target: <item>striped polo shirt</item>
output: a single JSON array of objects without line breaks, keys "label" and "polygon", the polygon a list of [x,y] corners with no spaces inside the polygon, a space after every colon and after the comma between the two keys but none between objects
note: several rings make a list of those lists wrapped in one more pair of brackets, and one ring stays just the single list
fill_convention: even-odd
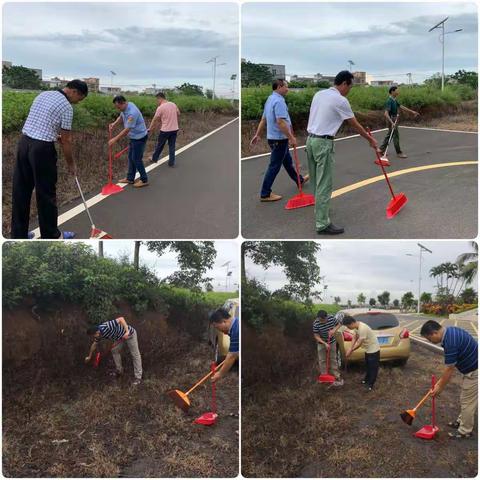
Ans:
[{"label": "striped polo shirt", "polygon": [[478,342],[466,331],[457,327],[450,326],[445,328],[445,331],[442,340],[442,347],[444,348],[445,364],[448,365],[455,365],[458,370],[463,374],[469,373],[478,369]]},{"label": "striped polo shirt", "polygon": [[53,142],[57,141],[60,130],[71,130],[73,119],[73,108],[64,93],[60,91],[47,91],[38,95],[34,100],[30,108],[29,114],[21,132],[30,138],[48,142]]},{"label": "striped polo shirt", "polygon": [[[107,339],[111,340],[116,341],[122,338],[125,334],[125,330],[116,319],[109,321],[103,323],[98,326],[98,330],[100,331],[101,337]],[[135,329],[129,325],[129,336],[131,336],[135,333]],[[100,338],[96,339],[97,342],[101,340]]]},{"label": "striped polo shirt", "polygon": [[239,318],[235,317],[232,322],[228,335],[230,336],[230,341],[229,352],[232,353],[238,353],[239,351],[239,324],[238,319]]},{"label": "striped polo shirt", "polygon": [[[324,341],[328,342],[328,332],[333,329],[340,324],[339,320],[333,315],[328,315],[326,322],[321,322],[319,318],[316,318],[313,323],[313,333],[319,335]],[[330,344],[336,343],[335,337],[330,337]]]}]

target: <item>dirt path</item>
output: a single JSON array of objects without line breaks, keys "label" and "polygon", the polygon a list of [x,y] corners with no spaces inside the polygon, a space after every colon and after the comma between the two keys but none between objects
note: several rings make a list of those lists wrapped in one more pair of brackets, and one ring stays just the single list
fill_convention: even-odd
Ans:
[{"label": "dirt path", "polygon": [[429,407],[420,410],[412,426],[404,425],[398,415],[404,408],[412,408],[428,388],[432,373],[439,374],[443,367],[443,357],[414,344],[408,364],[404,368],[381,366],[376,391],[367,394],[360,383],[363,375],[363,366],[352,367],[345,375],[345,386],[338,389],[330,389],[313,381],[317,373],[313,362],[286,385],[270,385],[262,390],[242,390],[242,474],[249,477],[474,477],[477,473],[477,434],[473,439],[457,442],[447,439],[447,422],[455,419],[459,406],[459,393],[460,378],[458,374],[437,401],[437,422],[441,430],[436,440],[430,442],[415,438],[412,434],[431,419]]},{"label": "dirt path", "polygon": [[108,375],[111,364],[102,370],[94,370],[88,367],[76,373],[67,381],[45,383],[3,392],[3,472],[5,476],[24,477],[235,477],[238,473],[238,375],[235,371],[217,385],[217,399],[219,419],[215,426],[209,427],[192,424],[195,418],[206,411],[210,411],[210,384],[201,387],[191,396],[192,406],[189,413],[185,414],[174,407],[164,392],[173,388],[187,389],[208,371],[211,352],[207,346],[196,344],[187,356],[162,362],[146,370],[143,384],[137,387],[131,386],[132,374],[127,354],[123,353],[127,368],[125,377],[117,381]]}]

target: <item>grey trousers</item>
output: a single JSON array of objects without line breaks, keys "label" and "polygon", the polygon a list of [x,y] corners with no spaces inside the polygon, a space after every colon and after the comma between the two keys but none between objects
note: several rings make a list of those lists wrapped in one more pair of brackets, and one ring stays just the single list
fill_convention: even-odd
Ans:
[{"label": "grey trousers", "polygon": [[119,373],[123,373],[123,369],[121,355],[121,351],[125,343],[126,343],[128,347],[133,361],[134,371],[135,378],[140,380],[142,377],[142,363],[141,356],[138,345],[137,333],[136,332],[126,340],[122,342],[112,349],[112,354],[113,358],[116,368]]}]

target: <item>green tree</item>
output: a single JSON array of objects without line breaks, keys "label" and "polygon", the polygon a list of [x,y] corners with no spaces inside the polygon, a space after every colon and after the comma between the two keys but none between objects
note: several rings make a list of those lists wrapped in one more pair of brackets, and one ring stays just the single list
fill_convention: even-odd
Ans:
[{"label": "green tree", "polygon": [[396,300],[393,300],[393,304],[395,308],[398,308],[400,303],[398,299],[394,299]]},{"label": "green tree", "polygon": [[183,83],[182,85],[176,87],[176,89],[180,91],[182,95],[191,96],[204,96],[203,90],[201,86],[194,84],[187,83]]},{"label": "green tree", "polygon": [[364,305],[366,300],[365,294],[361,293],[357,296],[357,303],[360,305]]},{"label": "green tree", "polygon": [[470,244],[473,251],[464,253],[458,256],[456,260],[462,281],[459,290],[461,290],[465,284],[469,286],[477,276],[478,270],[478,244],[473,240]]},{"label": "green tree", "polygon": [[245,261],[248,256],[254,263],[261,266],[266,270],[270,265],[281,266],[289,282],[289,284],[283,288],[289,291],[291,298],[295,298],[301,300],[310,300],[310,297],[316,293],[313,289],[315,285],[320,283],[320,271],[315,254],[320,250],[320,245],[313,242],[304,241],[282,242],[255,242],[250,241],[242,243],[242,282],[246,281]]},{"label": "green tree", "polygon": [[370,298],[369,300],[369,304],[372,308],[373,307],[376,305],[376,300],[374,298]]},{"label": "green tree", "polygon": [[464,304],[474,304],[478,303],[478,296],[476,291],[472,288],[467,288],[460,294],[460,298]]},{"label": "green tree", "polygon": [[381,305],[385,307],[388,306],[390,299],[390,294],[388,291],[384,291],[383,293],[377,296],[378,301]]},{"label": "green tree", "polygon": [[420,303],[422,304],[431,303],[432,301],[432,295],[431,293],[423,292],[420,297]]},{"label": "green tree", "polygon": [[478,86],[478,73],[473,71],[468,71],[461,69],[454,74],[450,77],[458,82],[459,84],[468,85],[476,90]]},{"label": "green tree", "polygon": [[404,294],[401,299],[401,303],[403,308],[407,310],[411,309],[415,303],[414,297],[413,293],[409,291]]},{"label": "green tree", "polygon": [[334,299],[334,301],[335,305],[339,305],[341,301],[341,298],[339,296],[335,296]]},{"label": "green tree", "polygon": [[206,89],[205,94],[205,96],[209,99],[213,99],[213,90],[211,89]]},{"label": "green tree", "polygon": [[271,84],[273,80],[273,76],[268,67],[250,62],[241,62],[241,79],[242,87],[257,86]]},{"label": "green tree", "polygon": [[3,67],[2,72],[2,83],[10,88],[21,89],[28,89],[37,90],[42,88],[42,82],[34,70],[21,66],[13,66],[9,67]]},{"label": "green tree", "polygon": [[204,277],[206,271],[213,267],[217,253],[213,241],[200,241],[196,242],[186,241],[147,241],[146,243],[148,250],[161,256],[168,250],[175,252],[180,269],[165,279],[166,282],[172,285],[200,292],[202,285],[208,285],[212,278]]}]

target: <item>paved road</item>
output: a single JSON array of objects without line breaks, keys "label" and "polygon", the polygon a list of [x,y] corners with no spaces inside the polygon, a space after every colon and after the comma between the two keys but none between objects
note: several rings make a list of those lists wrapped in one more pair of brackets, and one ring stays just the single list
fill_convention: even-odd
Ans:
[{"label": "paved road", "polygon": [[[180,153],[176,158],[177,167],[173,169],[164,164],[149,172],[149,186],[140,190],[127,185],[122,193],[108,196],[90,209],[96,226],[110,234],[114,239],[189,239],[234,238],[238,236],[238,196],[239,186],[238,173],[239,129],[238,119],[212,135]],[[60,226],[61,230],[75,231],[79,239],[89,238],[90,228],[87,214],[83,211]],[[72,209],[71,205],[63,210]]]},{"label": "paved road", "polygon": [[[395,193],[404,192],[410,201],[397,216],[390,220],[385,219],[385,209],[390,199],[385,179],[336,196],[331,203],[331,218],[334,223],[345,227],[346,233],[336,238],[475,238],[477,233],[478,164],[461,165],[457,162],[478,161],[477,134],[447,132],[434,130],[404,128],[400,129],[401,143],[409,158],[400,160],[393,154],[389,155],[392,165],[387,171],[391,173],[415,167],[454,163],[458,165],[407,173],[391,178]],[[264,156],[242,161],[242,235],[247,238],[325,238],[314,233],[313,207],[287,211],[284,207],[286,200],[297,192],[295,186],[282,169],[274,185],[274,191],[285,196],[282,201],[269,204],[259,203],[259,190],[269,158]],[[382,174],[380,168],[373,163],[374,154],[363,139],[357,137],[336,141],[336,163],[334,177],[334,191]],[[303,173],[307,171],[305,151],[301,149],[299,153]],[[383,138],[384,131],[374,135],[379,140]]]},{"label": "paved road", "polygon": [[466,330],[467,331],[478,340],[478,321],[474,322],[466,320],[458,320],[440,319],[437,317],[429,317],[424,315],[420,316],[413,314],[395,314],[401,325],[407,328],[412,335],[420,337],[420,330],[422,325],[428,320],[434,320],[445,326],[457,326]]}]

